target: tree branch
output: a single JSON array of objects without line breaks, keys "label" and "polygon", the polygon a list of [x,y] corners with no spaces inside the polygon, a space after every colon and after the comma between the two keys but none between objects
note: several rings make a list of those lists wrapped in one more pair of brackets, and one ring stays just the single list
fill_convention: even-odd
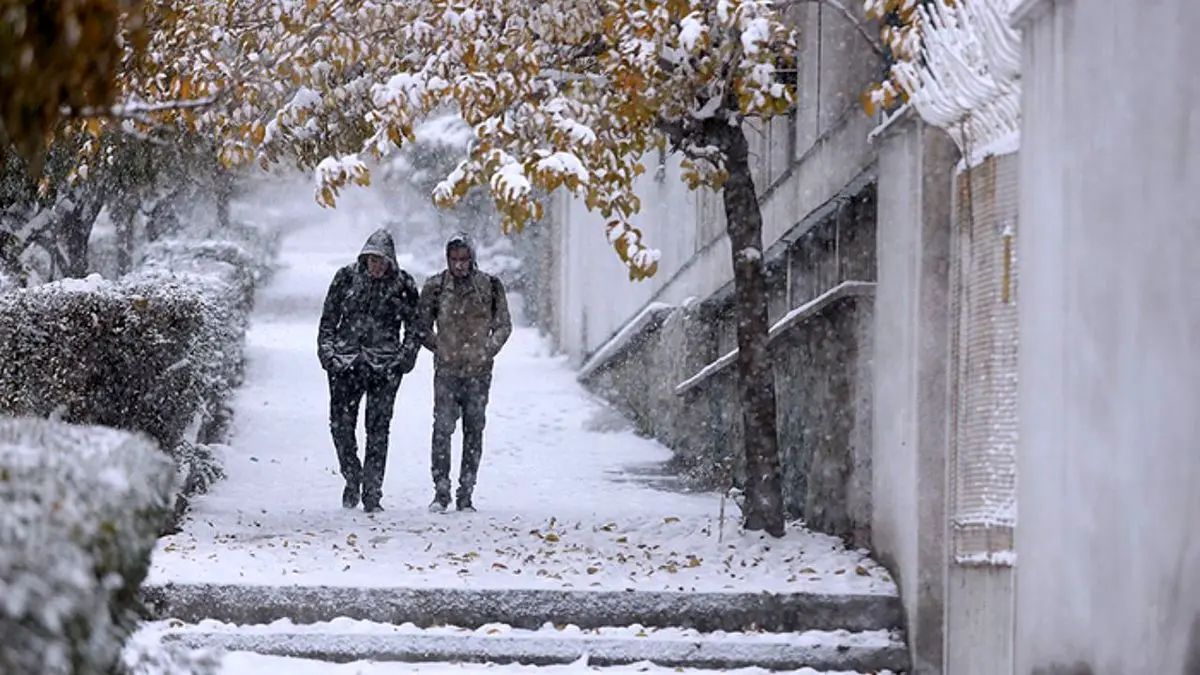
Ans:
[{"label": "tree branch", "polygon": [[875,53],[882,58],[886,58],[886,52],[876,36],[871,34],[863,23],[848,7],[839,0],[784,0],[776,5],[777,9],[782,11],[802,3],[815,3],[825,5],[841,14],[856,30],[870,46]]},{"label": "tree branch", "polygon": [[177,110],[186,110],[206,108],[214,104],[222,97],[226,90],[222,90],[211,95],[199,98],[168,101],[156,103],[142,102],[137,101],[105,107],[95,108],[64,108],[61,114],[71,117],[109,117],[123,119],[131,119],[145,123],[153,122],[148,116],[156,113]]}]

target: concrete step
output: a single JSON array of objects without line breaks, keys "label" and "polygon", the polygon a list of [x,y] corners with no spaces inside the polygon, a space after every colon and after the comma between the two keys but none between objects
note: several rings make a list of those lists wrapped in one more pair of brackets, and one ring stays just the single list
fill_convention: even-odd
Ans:
[{"label": "concrete step", "polygon": [[592,629],[546,626],[537,630],[525,630],[499,624],[472,629],[444,626],[424,629],[411,624],[395,626],[346,619],[314,625],[297,625],[287,621],[265,626],[235,626],[206,621],[198,625],[172,623],[162,628],[161,639],[191,648],[204,648],[342,663],[362,661],[393,662],[460,662],[549,666],[585,661],[591,666],[621,666],[648,662],[662,667],[718,670],[756,667],[773,671],[812,669],[816,671],[898,672],[908,668],[906,647],[897,634],[887,631],[810,631],[794,633],[708,633],[676,628],[655,629],[638,626]]},{"label": "concrete step", "polygon": [[532,589],[410,588],[368,588],[321,586],[250,586],[207,584],[169,584],[143,587],[143,598],[152,617],[193,623],[208,619],[237,624],[264,624],[283,619],[310,624],[342,617],[391,624],[411,623],[421,627],[445,624],[474,628],[495,622],[532,630],[548,621],[588,628],[631,625],[690,628],[706,632],[756,630],[783,632],[842,629],[853,631],[887,630],[903,625],[902,605],[895,595],[831,595],[807,593],[729,592],[603,591]]},{"label": "concrete step", "polygon": [[[385,662],[360,661],[343,664],[296,658],[261,655],[248,652],[231,652],[226,654],[216,675],[260,675],[264,673],[285,673],[289,675],[407,675],[436,673],[440,675],[579,675],[584,672],[593,675],[715,675],[719,673],[736,673],[742,675],[868,675],[857,671],[819,671],[809,668],[787,671],[770,671],[760,668],[747,668],[734,671],[717,671],[702,669],[665,667],[646,662],[617,666],[599,666],[578,662],[545,666],[513,664],[505,665],[462,662]],[[869,675],[895,675],[892,671],[878,671]]]}]

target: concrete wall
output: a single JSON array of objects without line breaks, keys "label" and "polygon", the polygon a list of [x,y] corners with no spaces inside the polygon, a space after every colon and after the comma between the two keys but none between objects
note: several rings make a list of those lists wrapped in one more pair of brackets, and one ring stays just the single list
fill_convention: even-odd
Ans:
[{"label": "concrete wall", "polygon": [[[736,473],[741,461],[741,426],[733,368],[714,374],[685,396],[675,396],[675,386],[736,346],[731,304],[732,270],[721,195],[710,191],[688,192],[679,179],[677,158],[668,158],[661,180],[651,169],[638,184],[645,212],[636,221],[650,245],[663,250],[657,277],[633,285],[604,239],[602,219],[574,200],[559,200],[550,225],[561,234],[532,244],[536,285],[555,289],[532,297],[536,320],[576,365],[585,365],[584,381],[626,409],[641,431],[669,443],[697,479],[710,485],[726,481],[726,464]],[[755,179],[763,210],[770,318],[773,322],[844,281],[875,281],[875,240],[874,150],[866,136],[878,121],[864,114],[858,96],[881,71],[880,60],[840,12],[813,2],[790,7],[801,37],[798,110],[764,125],[747,125]],[[818,527],[867,544],[871,519],[871,406],[872,307],[869,284],[820,307],[779,334],[773,343],[788,509]],[[646,324],[644,332],[626,343],[622,331],[659,305],[681,306],[692,299],[697,302]],[[652,169],[658,157],[643,160]]]},{"label": "concrete wall", "polygon": [[[871,377],[875,204],[873,188],[859,199],[851,201],[786,249],[775,275],[777,295],[797,297],[801,308],[780,319],[770,344],[779,407],[778,430],[787,510],[816,529],[845,537],[857,545],[868,545],[871,516]],[[728,296],[722,295],[663,313],[598,366],[583,373],[585,383],[624,409],[641,432],[661,440],[677,450],[677,466],[698,486],[712,487],[742,475],[742,434],[734,364],[701,378],[682,395],[676,395],[674,383],[684,381],[735,347]],[[797,294],[810,287],[822,289],[806,295]]]},{"label": "concrete wall", "polygon": [[1014,597],[1014,579],[1013,568],[1007,566],[950,564],[947,573],[945,624],[945,648],[944,674],[969,673],[973,675],[1013,675],[1014,629],[1013,615]]},{"label": "concrete wall", "polygon": [[898,578],[905,607],[915,673],[942,673],[944,662],[943,638],[946,574],[949,558],[946,539],[946,465],[948,454],[949,382],[947,368],[950,327],[948,292],[952,218],[951,195],[957,151],[951,139],[942,132],[910,116],[900,121],[879,142],[878,288],[875,302],[872,543],[875,551]]},{"label": "concrete wall", "polygon": [[[625,270],[604,239],[604,220],[576,200],[561,200],[548,225],[564,234],[552,244],[564,261],[543,280],[559,285],[553,317],[545,313],[539,321],[577,366],[595,353],[651,302],[678,304],[689,298],[706,299],[732,282],[732,268],[720,194],[704,190],[692,194],[679,178],[678,157],[668,157],[662,179],[654,174],[659,157],[654,153],[642,159],[648,170],[637,185],[644,209],[634,222],[644,232],[647,243],[663,252],[657,276],[645,282],[629,282]],[[881,69],[878,59],[841,13],[817,3],[800,3],[790,8],[801,37],[798,109],[794,115],[779,118],[767,125],[747,125],[755,166],[755,177],[764,212],[764,244],[769,247],[789,232],[806,227],[805,217],[840,193],[874,163],[874,152],[866,137],[878,120],[865,115],[857,99]],[[791,308],[785,295],[776,305],[776,314]],[[851,2],[854,12],[862,9]]]},{"label": "concrete wall", "polygon": [[1196,74],[1194,36],[1200,32],[1200,3],[1190,0],[1149,2],[1037,2],[1024,34],[1020,259],[1022,268],[1017,609],[1017,674],[1058,673],[1193,675],[1200,672],[1200,305],[1200,208],[1200,79]]},{"label": "concrete wall", "polygon": [[561,229],[558,243],[562,264],[557,270],[561,286],[557,324],[559,343],[577,365],[601,347],[653,299],[679,303],[689,294],[712,292],[732,274],[729,256],[720,257],[718,247],[705,248],[696,238],[696,196],[687,189],[680,177],[679,157],[667,157],[663,174],[656,177],[657,155],[653,153],[644,158],[648,171],[640,177],[637,187],[643,206],[633,223],[641,230],[647,244],[661,251],[659,272],[654,278],[639,282],[630,282],[626,268],[606,241],[604,219],[599,215],[590,213],[580,200],[559,198],[557,219],[548,226]]}]

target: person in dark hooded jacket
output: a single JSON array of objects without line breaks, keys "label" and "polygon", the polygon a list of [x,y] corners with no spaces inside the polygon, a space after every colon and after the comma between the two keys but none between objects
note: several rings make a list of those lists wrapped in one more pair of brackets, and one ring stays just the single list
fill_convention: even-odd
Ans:
[{"label": "person in dark hooded jacket", "polygon": [[[357,260],[336,272],[326,295],[318,333],[318,356],[322,367],[327,372],[330,392],[330,428],[345,485],[343,492],[343,507],[355,508],[361,499],[365,511],[381,511],[382,487],[388,450],[389,427],[393,416],[395,399],[402,377],[413,369],[421,343],[415,331],[419,294],[413,278],[398,265],[393,238],[385,229],[379,229],[368,238]],[[365,395],[366,447],[362,464],[358,457],[356,434],[359,406]]]},{"label": "person in dark hooded jacket", "polygon": [[430,511],[444,512],[450,503],[451,438],[461,412],[463,431],[463,450],[455,507],[461,511],[475,511],[472,499],[483,448],[483,437],[494,359],[513,332],[504,286],[499,279],[478,269],[471,241],[464,233],[450,239],[446,246],[447,269],[429,278],[422,292],[418,333],[423,344],[434,353],[434,416],[431,449],[431,468],[435,491]]}]

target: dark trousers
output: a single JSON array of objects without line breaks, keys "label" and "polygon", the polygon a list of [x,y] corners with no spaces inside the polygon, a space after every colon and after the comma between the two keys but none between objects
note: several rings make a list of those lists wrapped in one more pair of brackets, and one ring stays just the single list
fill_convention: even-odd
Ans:
[{"label": "dark trousers", "polygon": [[450,495],[451,438],[461,413],[463,424],[463,448],[457,495],[459,501],[470,498],[476,483],[483,447],[483,433],[486,422],[486,407],[488,402],[491,379],[491,373],[479,376],[457,376],[435,373],[434,384],[434,418],[431,448],[431,461],[432,475],[438,501],[448,502]]},{"label": "dark trousers", "polygon": [[[364,369],[355,368],[348,372],[329,374],[330,402],[330,428],[342,474],[348,486],[361,487],[363,504],[367,506],[377,505],[382,497],[382,486],[387,459],[390,424],[393,417],[395,400],[400,382],[400,377],[383,375]],[[365,395],[366,401],[365,421],[366,441],[364,460],[360,465],[357,449],[356,432],[360,403]]]}]

